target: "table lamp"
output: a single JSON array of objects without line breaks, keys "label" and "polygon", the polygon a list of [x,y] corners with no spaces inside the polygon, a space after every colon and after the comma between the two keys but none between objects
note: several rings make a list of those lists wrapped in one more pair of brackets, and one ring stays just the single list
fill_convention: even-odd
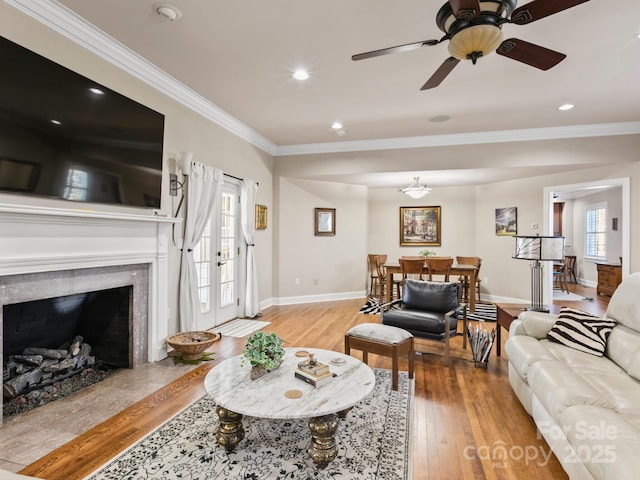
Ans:
[{"label": "table lamp", "polygon": [[547,312],[550,310],[543,306],[543,268],[542,261],[562,261],[564,258],[564,243],[565,237],[559,236],[537,236],[515,236],[515,250],[513,258],[517,259],[528,260],[531,262],[531,305],[527,310]]}]

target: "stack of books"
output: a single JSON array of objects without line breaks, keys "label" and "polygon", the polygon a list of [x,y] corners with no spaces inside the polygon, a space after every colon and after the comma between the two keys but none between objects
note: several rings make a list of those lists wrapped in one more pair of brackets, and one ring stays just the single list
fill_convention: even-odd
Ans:
[{"label": "stack of books", "polygon": [[333,377],[328,365],[316,361],[312,363],[306,360],[299,363],[295,372],[295,377],[315,387],[324,384]]}]

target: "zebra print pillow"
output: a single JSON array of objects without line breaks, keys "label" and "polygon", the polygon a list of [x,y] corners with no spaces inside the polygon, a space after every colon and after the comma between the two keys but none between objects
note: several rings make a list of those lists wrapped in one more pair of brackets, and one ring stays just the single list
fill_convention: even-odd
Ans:
[{"label": "zebra print pillow", "polygon": [[579,310],[567,307],[561,307],[557,320],[546,336],[550,340],[562,344],[568,347],[597,356],[603,356],[605,350],[608,337],[616,323],[615,321],[599,317],[596,315]]}]

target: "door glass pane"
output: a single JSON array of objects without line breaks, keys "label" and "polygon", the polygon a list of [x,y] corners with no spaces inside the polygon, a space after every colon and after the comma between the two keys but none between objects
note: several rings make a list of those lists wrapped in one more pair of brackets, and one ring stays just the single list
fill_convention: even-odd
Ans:
[{"label": "door glass pane", "polygon": [[220,266],[220,306],[223,307],[233,304],[235,300],[234,284],[235,266],[235,244],[236,206],[237,196],[227,192],[223,192],[222,199],[221,224],[220,253],[220,262],[224,264]]},{"label": "door glass pane", "polygon": [[209,292],[211,283],[210,268],[211,264],[210,245],[211,238],[210,231],[210,221],[206,227],[200,239],[193,252],[196,272],[201,309],[201,313],[209,312],[211,308]]}]

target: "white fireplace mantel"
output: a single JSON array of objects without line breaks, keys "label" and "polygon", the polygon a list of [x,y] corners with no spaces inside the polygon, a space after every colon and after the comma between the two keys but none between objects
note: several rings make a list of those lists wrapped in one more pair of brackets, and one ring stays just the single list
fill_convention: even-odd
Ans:
[{"label": "white fireplace mantel", "polygon": [[157,361],[167,356],[165,340],[168,334],[168,256],[170,229],[182,220],[159,215],[151,211],[146,214],[126,213],[7,204],[0,204],[0,276],[59,271],[98,267],[147,263],[149,267],[148,361]]}]

